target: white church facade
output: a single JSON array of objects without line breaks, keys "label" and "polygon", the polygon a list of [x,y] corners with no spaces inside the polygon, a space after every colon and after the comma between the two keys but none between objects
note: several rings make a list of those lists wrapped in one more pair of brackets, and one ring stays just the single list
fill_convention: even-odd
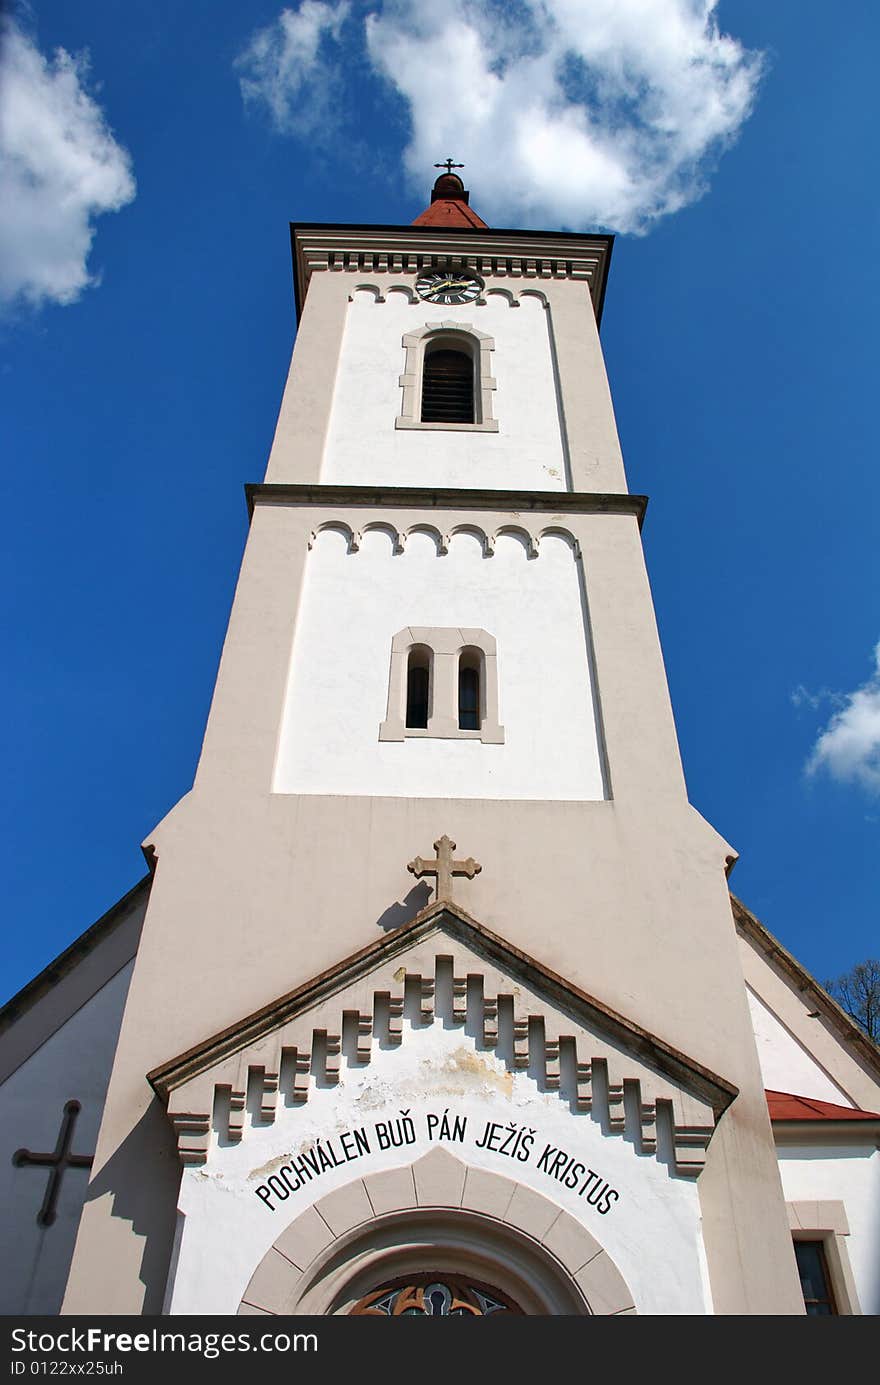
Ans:
[{"label": "white church facade", "polygon": [[628,492],[598,334],[612,245],[611,237],[489,229],[471,208],[461,180],[449,169],[437,179],[429,208],[410,226],[292,226],[299,330],[264,483],[247,488],[252,519],[195,783],[144,844],[151,873],[0,1012],[0,1098],[6,1255],[0,1302],[5,1314],[490,1315],[877,1314],[880,1310],[880,1052],[727,888],[735,852],[688,802],[641,544],[645,499]]}]

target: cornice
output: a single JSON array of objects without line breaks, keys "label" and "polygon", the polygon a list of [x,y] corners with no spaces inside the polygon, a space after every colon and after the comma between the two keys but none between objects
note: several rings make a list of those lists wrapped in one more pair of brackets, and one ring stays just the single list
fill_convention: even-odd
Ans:
[{"label": "cornice", "polygon": [[552,492],[410,487],[360,486],[278,483],[263,483],[245,485],[249,517],[258,503],[309,506],[337,506],[491,511],[504,513],[530,511],[556,514],[599,513],[635,516],[641,529],[648,502],[647,496],[622,493],[553,491]]},{"label": "cornice", "polygon": [[598,322],[601,316],[613,243],[613,236],[507,229],[298,223],[290,226],[296,309],[299,316],[312,274],[321,272],[415,275],[427,267],[435,267],[452,259],[462,268],[468,267],[485,276],[513,281],[559,279],[581,280],[588,286]]}]

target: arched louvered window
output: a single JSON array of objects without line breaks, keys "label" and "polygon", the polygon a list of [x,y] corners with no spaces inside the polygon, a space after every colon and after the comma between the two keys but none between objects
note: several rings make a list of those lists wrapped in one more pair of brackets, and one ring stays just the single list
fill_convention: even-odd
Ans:
[{"label": "arched louvered window", "polygon": [[427,728],[429,711],[430,670],[431,652],[429,648],[423,645],[416,645],[410,650],[407,663],[406,728],[418,729]]},{"label": "arched louvered window", "polygon": [[481,652],[473,647],[462,651],[459,660],[458,689],[458,724],[460,730],[481,730]]},{"label": "arched louvered window", "polygon": [[451,345],[447,338],[426,344],[423,366],[421,422],[475,424],[474,363],[472,355],[465,349]]}]

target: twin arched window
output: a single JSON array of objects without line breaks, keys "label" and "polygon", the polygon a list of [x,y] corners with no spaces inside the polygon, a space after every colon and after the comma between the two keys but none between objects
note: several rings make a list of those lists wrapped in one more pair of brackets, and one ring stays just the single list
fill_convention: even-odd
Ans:
[{"label": "twin arched window", "polygon": [[473,739],[492,744],[504,743],[504,729],[499,723],[497,654],[495,638],[482,629],[408,627],[395,635],[392,642],[387,715],[379,730],[380,741],[398,741],[421,736],[439,739]]},{"label": "twin arched window", "polygon": [[[483,652],[478,648],[466,647],[458,655],[457,684],[457,722],[459,731],[480,731],[482,722],[482,692],[484,684],[483,665]],[[407,662],[406,707],[405,726],[407,730],[428,729],[432,678],[433,651],[427,645],[417,644],[410,649]]]}]

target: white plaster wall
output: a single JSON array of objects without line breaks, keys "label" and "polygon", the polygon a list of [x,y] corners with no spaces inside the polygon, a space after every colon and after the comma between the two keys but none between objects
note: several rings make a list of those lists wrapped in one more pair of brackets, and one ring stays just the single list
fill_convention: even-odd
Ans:
[{"label": "white plaster wall", "polygon": [[[169,1310],[176,1314],[226,1314],[235,1312],[256,1265],[287,1225],[328,1192],[376,1170],[407,1165],[436,1146],[425,1136],[426,1112],[468,1116],[467,1142],[443,1142],[443,1147],[467,1165],[484,1168],[531,1187],[582,1222],[610,1255],[633,1293],[638,1313],[695,1315],[711,1312],[703,1275],[701,1226],[696,1183],[673,1176],[654,1155],[640,1155],[624,1137],[603,1135],[600,1125],[588,1115],[575,1115],[557,1093],[541,1092],[525,1073],[510,1073],[496,1055],[480,1050],[459,1031],[436,1024],[421,1030],[406,1025],[400,1049],[374,1052],[370,1066],[350,1068],[343,1058],[337,1087],[312,1091],[304,1108],[280,1110],[274,1126],[257,1128],[249,1120],[240,1146],[213,1147],[206,1166],[184,1170],[178,1205],[184,1218]],[[377,1150],[318,1177],[271,1211],[254,1191],[281,1163],[304,1147],[351,1128],[398,1116],[407,1110],[419,1135],[417,1142],[401,1149]],[[535,1130],[538,1153],[546,1141],[575,1155],[619,1191],[619,1200],[604,1215],[538,1168],[534,1159],[523,1163],[490,1150],[475,1148],[472,1137],[489,1120],[518,1123]]]},{"label": "white plaster wall", "polygon": [[853,1142],[849,1144],[843,1143],[831,1149],[814,1146],[786,1146],[778,1149],[780,1173],[786,1201],[843,1201],[850,1229],[846,1245],[863,1314],[880,1315],[880,1150],[866,1142]]},{"label": "white plaster wall", "polygon": [[63,1178],[55,1223],[43,1229],[37,1221],[50,1170],[31,1166],[16,1168],[12,1162],[15,1151],[23,1147],[41,1153],[55,1150],[66,1101],[74,1099],[81,1103],[74,1130],[72,1153],[93,1155],[133,963],[126,965],[68,1020],[0,1086],[0,1204],[2,1208],[4,1250],[0,1272],[0,1314],[57,1314],[61,1305],[89,1175],[88,1169],[66,1169]]},{"label": "white plaster wall", "polygon": [[[537,298],[527,296],[514,308],[501,296],[489,296],[485,305],[434,306],[421,302],[412,305],[405,294],[389,292],[385,302],[376,302],[374,292],[356,291],[348,310],[321,473],[323,483],[542,490],[568,489],[549,331],[549,312]],[[466,323],[495,339],[493,414],[500,424],[498,433],[395,429],[395,419],[402,411],[402,391],[399,384],[405,361],[402,335],[444,321]]]},{"label": "white plaster wall", "polygon": [[853,1102],[809,1052],[753,991],[747,987],[747,994],[764,1086],[769,1089],[830,1102],[842,1106],[853,1107]]},{"label": "white plaster wall", "polygon": [[[368,530],[357,553],[348,553],[345,537],[336,530],[321,531],[309,555],[299,613],[273,786],[278,793],[422,797],[593,800],[605,797],[578,562],[567,539],[549,534],[542,539],[538,558],[528,559],[523,542],[512,534],[499,536],[494,557],[484,557],[482,543],[471,533],[454,534],[446,556],[438,554],[436,540],[426,532],[411,534],[403,554],[394,554],[388,533]],[[409,625],[483,628],[497,639],[500,719],[505,731],[504,745],[486,745],[476,740],[408,738],[401,742],[378,742],[378,729],[386,715],[392,637]]]}]

